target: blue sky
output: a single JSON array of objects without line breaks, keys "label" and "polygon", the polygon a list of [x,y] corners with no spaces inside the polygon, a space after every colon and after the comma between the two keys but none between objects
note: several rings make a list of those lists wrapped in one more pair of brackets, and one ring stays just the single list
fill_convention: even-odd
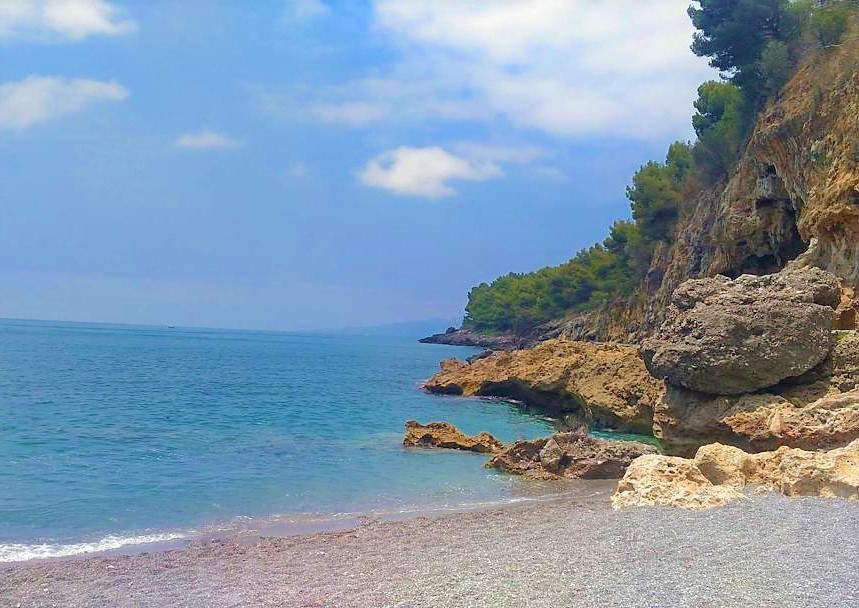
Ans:
[{"label": "blue sky", "polygon": [[461,317],[469,287],[510,271],[527,271],[566,260],[579,249],[602,239],[613,220],[629,216],[624,189],[635,169],[649,159],[661,159],[671,140],[691,137],[689,119],[696,86],[714,74],[688,50],[691,33],[683,0],[373,1],[214,1],[0,0],[0,317],[300,330]]}]

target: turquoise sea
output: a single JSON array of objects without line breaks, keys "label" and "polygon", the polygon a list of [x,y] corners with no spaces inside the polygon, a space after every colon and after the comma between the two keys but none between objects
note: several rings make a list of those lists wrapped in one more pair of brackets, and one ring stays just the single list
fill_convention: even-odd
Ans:
[{"label": "turquoise sea", "polygon": [[175,539],[257,518],[279,515],[365,513],[463,507],[474,503],[515,500],[531,491],[522,480],[482,469],[484,457],[467,453],[402,448],[401,442],[405,420],[448,420],[470,434],[486,430],[505,440],[545,435],[552,426],[506,402],[431,396],[419,391],[420,382],[435,372],[440,359],[472,355],[472,349],[419,344],[412,338],[319,335],[0,320],[0,561],[75,554],[98,549],[112,549],[149,541]]}]

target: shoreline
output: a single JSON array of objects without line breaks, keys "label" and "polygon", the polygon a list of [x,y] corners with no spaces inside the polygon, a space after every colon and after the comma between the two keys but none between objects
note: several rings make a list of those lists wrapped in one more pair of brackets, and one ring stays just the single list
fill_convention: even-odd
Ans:
[{"label": "shoreline", "polygon": [[393,522],[503,508],[516,505],[545,503],[572,497],[585,499],[595,492],[613,491],[617,480],[599,481],[563,480],[550,482],[513,478],[518,486],[507,496],[458,502],[453,504],[437,503],[380,506],[363,510],[336,512],[293,512],[253,516],[238,515],[223,521],[217,521],[190,528],[107,533],[98,539],[51,543],[27,542],[0,543],[0,547],[18,546],[21,552],[27,547],[31,553],[52,553],[17,559],[5,559],[0,551],[0,570],[32,564],[116,557],[187,549],[194,544],[223,540],[243,536],[282,538],[339,532],[356,528],[366,521]]},{"label": "shoreline", "polygon": [[365,518],[349,529],[281,537],[247,533],[189,543],[185,549],[112,556],[86,556],[73,559],[43,560],[0,566],[0,595],[7,604],[48,608],[72,605],[101,606],[338,606],[546,606],[552,600],[586,606],[832,606],[859,601],[859,547],[853,541],[859,534],[859,504],[847,500],[812,498],[790,499],[771,493],[707,512],[647,508],[613,511],[608,503],[609,487],[590,494],[393,521]]}]

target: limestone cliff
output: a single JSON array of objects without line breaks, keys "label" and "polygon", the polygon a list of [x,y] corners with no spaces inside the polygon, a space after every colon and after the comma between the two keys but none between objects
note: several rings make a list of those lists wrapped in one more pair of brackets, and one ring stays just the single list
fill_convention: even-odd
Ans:
[{"label": "limestone cliff", "polygon": [[[726,181],[702,190],[695,200],[688,201],[679,221],[676,241],[669,249],[656,252],[645,289],[649,291],[639,335],[648,335],[661,322],[674,289],[686,279],[718,275],[764,274],[778,271],[789,264],[819,266],[842,278],[847,288],[859,284],[859,36],[846,36],[842,46],[810,52],[778,97],[762,112],[745,150]],[[845,313],[841,329],[855,328],[855,305],[847,300]]]},{"label": "limestone cliff", "polygon": [[853,290],[859,285],[859,24],[836,47],[810,49],[779,95],[763,109],[738,160],[723,178],[709,184],[693,180],[686,186],[672,243],[658,242],[643,282],[628,300],[613,301],[574,317],[555,320],[519,335],[511,333],[491,338],[463,330],[431,337],[429,341],[454,344],[473,344],[495,349],[527,348],[542,340],[554,338],[635,343],[651,335],[664,319],[673,291],[686,279],[725,275],[734,279],[744,274],[763,275],[777,272],[789,266],[819,266],[842,279],[845,294],[838,329],[856,329],[859,309]]}]

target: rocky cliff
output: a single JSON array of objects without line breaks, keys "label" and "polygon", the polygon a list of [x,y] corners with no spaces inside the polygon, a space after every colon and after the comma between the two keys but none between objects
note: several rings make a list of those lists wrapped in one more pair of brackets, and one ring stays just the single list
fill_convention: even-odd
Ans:
[{"label": "rocky cliff", "polygon": [[652,334],[665,318],[674,290],[687,279],[724,275],[734,279],[744,274],[761,275],[775,273],[789,266],[817,266],[838,276],[843,282],[843,301],[839,316],[839,329],[856,329],[859,309],[854,290],[859,284],[859,28],[855,27],[837,47],[810,49],[779,95],[763,109],[738,160],[726,175],[710,184],[691,182],[685,190],[673,241],[657,243],[647,275],[629,301],[616,301],[572,318],[556,320],[521,333],[490,337],[463,330],[432,336],[429,341],[500,349],[527,348],[540,341],[553,338],[601,341],[637,342]]},{"label": "rocky cliff", "polygon": [[[763,109],[737,162],[718,183],[687,188],[673,242],[658,244],[640,290],[627,302],[616,302],[576,318],[555,321],[525,336],[506,336],[500,346],[515,353],[497,353],[467,365],[450,362],[425,386],[429,391],[517,398],[559,417],[569,414],[590,425],[643,432],[651,426],[668,454],[690,456],[701,446],[716,440],[753,453],[785,447],[815,450],[841,448],[859,436],[859,307],[856,296],[859,285],[859,30],[854,29],[839,46],[810,51],[779,95]],[[571,340],[616,343],[585,345]],[[621,346],[617,342],[635,343],[642,348]]]},{"label": "rocky cliff", "polygon": [[687,202],[680,217],[676,240],[671,247],[656,251],[645,288],[648,296],[638,334],[648,335],[662,322],[673,292],[686,279],[722,274],[732,278],[745,274],[775,273],[789,265],[813,265],[828,270],[844,281],[845,297],[842,329],[854,328],[856,320],[851,288],[859,284],[859,36],[846,36],[842,46],[810,52],[780,95],[761,114],[745,150],[727,180],[700,191],[697,197]]}]

